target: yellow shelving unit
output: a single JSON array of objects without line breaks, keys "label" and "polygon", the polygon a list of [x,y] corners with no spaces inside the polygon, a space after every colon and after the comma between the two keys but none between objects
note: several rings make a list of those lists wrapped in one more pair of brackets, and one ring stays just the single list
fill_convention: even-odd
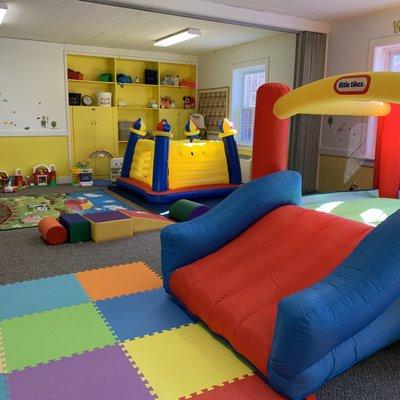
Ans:
[{"label": "yellow shelving unit", "polygon": [[110,85],[114,85],[114,82],[108,82],[96,80],[95,81],[87,80],[86,80],[68,79],[68,82],[72,84],[74,83],[87,84],[97,84]]},{"label": "yellow shelving unit", "polygon": [[[149,60],[140,60],[115,57],[85,55],[79,54],[67,54],[67,68],[83,73],[83,80],[68,79],[68,92],[91,96],[94,101],[93,107],[77,106],[69,107],[72,122],[70,135],[73,139],[72,154],[72,164],[80,160],[84,154],[89,154],[97,143],[103,143],[107,133],[101,131],[102,141],[93,138],[83,140],[82,148],[78,150],[80,144],[75,142],[79,137],[87,138],[87,132],[91,132],[95,137],[98,129],[93,129],[90,118],[79,112],[80,108],[95,108],[98,121],[104,120],[102,109],[108,107],[96,107],[96,92],[105,91],[112,93],[112,124],[105,129],[109,136],[107,143],[108,149],[113,148],[115,156],[124,156],[127,140],[118,139],[118,121],[132,121],[138,118],[143,118],[148,129],[154,129],[158,121],[164,118],[168,120],[172,127],[174,139],[184,139],[183,131],[190,114],[197,111],[193,109],[183,109],[183,96],[192,96],[197,100],[197,89],[184,86],[165,85],[159,84],[165,76],[179,76],[180,80],[188,80],[197,83],[197,66],[193,64],[187,64]],[[145,72],[147,68],[158,72],[158,84],[145,84]],[[166,109],[160,109],[161,97],[169,97],[176,103],[176,108]],[[133,83],[120,84],[117,81],[117,74],[124,74],[132,77]],[[111,82],[100,81],[99,76],[104,73],[109,73],[113,77]],[[148,107],[152,99],[158,104],[157,108]],[[126,102],[127,106],[119,106],[120,101]],[[75,121],[84,115],[83,122]],[[105,168],[101,168],[101,176]]]}]

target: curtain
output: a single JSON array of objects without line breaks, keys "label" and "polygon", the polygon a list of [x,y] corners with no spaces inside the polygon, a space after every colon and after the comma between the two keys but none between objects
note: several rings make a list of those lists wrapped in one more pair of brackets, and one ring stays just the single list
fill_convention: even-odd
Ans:
[{"label": "curtain", "polygon": [[[321,124],[322,119],[320,116],[306,115],[299,115],[292,118],[290,131],[289,154],[289,169],[299,171],[303,177],[303,193],[312,193],[316,191],[317,185],[317,181]],[[294,88],[304,85],[323,78],[325,69],[325,59],[327,39],[325,34],[309,32],[301,32],[297,36]]]}]

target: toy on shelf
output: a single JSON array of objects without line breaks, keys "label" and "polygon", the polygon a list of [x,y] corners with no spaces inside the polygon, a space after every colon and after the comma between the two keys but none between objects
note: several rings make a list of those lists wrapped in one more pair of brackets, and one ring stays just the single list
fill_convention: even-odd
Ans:
[{"label": "toy on shelf", "polygon": [[99,81],[104,82],[112,82],[112,74],[110,73],[101,73],[99,77]]},{"label": "toy on shelf", "polygon": [[92,176],[93,174],[92,167],[91,169],[88,162],[78,162],[75,166],[71,168],[72,180],[72,186],[82,186],[80,187],[92,186],[93,184]]},{"label": "toy on shelf", "polygon": [[160,103],[160,107],[163,109],[175,109],[176,107],[176,103],[172,100],[170,96],[164,96],[166,97],[162,97]]},{"label": "toy on shelf", "polygon": [[[174,76],[168,75],[164,76],[163,76],[160,81],[160,85],[169,86],[174,86],[176,79],[174,79]],[[179,85],[178,83],[177,87]],[[179,77],[178,80],[179,82]]]},{"label": "toy on shelf", "polygon": [[[227,195],[237,188],[242,183],[238,151],[234,136],[236,131],[227,123],[223,124],[220,140],[216,141],[186,140],[172,140],[171,127],[167,120],[163,120],[158,123],[154,134],[155,140],[144,139],[146,128],[141,118],[134,122],[126,149],[120,178],[117,179],[117,188],[122,192],[127,191],[143,197],[149,202],[156,203],[168,203],[183,198],[217,197]],[[186,133],[199,134],[193,121]]]},{"label": "toy on shelf", "polygon": [[196,107],[196,102],[194,97],[192,96],[184,96],[183,99],[183,108],[186,109],[195,109]]},{"label": "toy on shelf", "polygon": [[158,106],[157,102],[153,99],[149,102],[149,108],[152,108],[157,109],[158,107]]},{"label": "toy on shelf", "polygon": [[158,83],[158,72],[157,70],[149,69],[145,69],[145,84],[157,85]]},{"label": "toy on shelf", "polygon": [[110,161],[110,178],[111,182],[115,182],[121,175],[121,171],[123,162],[123,158],[112,158]]},{"label": "toy on shelf", "polygon": [[34,165],[33,170],[32,178],[34,184],[40,186],[45,186],[49,184],[50,182],[50,175],[52,168],[55,172],[55,167],[52,163],[50,166],[43,164],[39,164],[35,166]]},{"label": "toy on shelf", "polygon": [[72,70],[73,69],[68,68],[68,79],[79,80],[83,80],[83,74],[81,72]]},{"label": "toy on shelf", "polygon": [[196,88],[196,84],[195,82],[188,79],[184,79],[180,82],[180,86],[183,87],[191,89],[195,89]]},{"label": "toy on shelf", "polygon": [[4,188],[8,183],[9,179],[8,173],[4,171],[0,171],[0,188]]},{"label": "toy on shelf", "polygon": [[97,104],[98,106],[105,107],[111,107],[112,105],[112,93],[110,92],[97,92],[96,94]]},{"label": "toy on shelf", "polygon": [[118,74],[117,77],[117,82],[120,86],[122,89],[124,86],[124,84],[128,84],[132,83],[132,77],[127,75],[122,74]]}]

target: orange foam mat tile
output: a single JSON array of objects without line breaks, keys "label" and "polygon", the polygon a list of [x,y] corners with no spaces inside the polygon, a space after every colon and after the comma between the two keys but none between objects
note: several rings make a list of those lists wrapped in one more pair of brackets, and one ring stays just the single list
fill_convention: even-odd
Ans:
[{"label": "orange foam mat tile", "polygon": [[[221,386],[215,386],[212,390],[207,390],[200,394],[194,394],[190,397],[183,397],[179,400],[185,400],[190,398],[192,400],[264,400],[284,400],[286,398],[275,392],[257,375],[250,375],[240,379],[236,379],[232,382],[228,382]],[[318,400],[313,396],[308,396],[306,400]]]},{"label": "orange foam mat tile", "polygon": [[145,291],[158,288],[162,286],[162,279],[145,264],[141,262],[120,265],[76,273],[76,277],[92,301],[102,300]]}]

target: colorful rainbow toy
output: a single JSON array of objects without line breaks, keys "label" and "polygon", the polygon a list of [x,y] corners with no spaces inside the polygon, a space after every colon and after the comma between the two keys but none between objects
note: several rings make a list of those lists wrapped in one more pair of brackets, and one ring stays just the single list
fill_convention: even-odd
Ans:
[{"label": "colorful rainbow toy", "polygon": [[227,119],[223,121],[220,136],[221,140],[199,140],[199,127],[190,119],[186,125],[184,133],[187,139],[183,140],[172,140],[173,136],[171,126],[166,119],[161,120],[153,133],[155,140],[145,139],[146,127],[141,118],[133,122],[129,139],[124,158],[121,175],[116,184],[119,191],[141,196],[149,203],[169,203],[184,198],[189,199],[225,196],[239,187],[242,181],[238,151],[233,126]]}]

